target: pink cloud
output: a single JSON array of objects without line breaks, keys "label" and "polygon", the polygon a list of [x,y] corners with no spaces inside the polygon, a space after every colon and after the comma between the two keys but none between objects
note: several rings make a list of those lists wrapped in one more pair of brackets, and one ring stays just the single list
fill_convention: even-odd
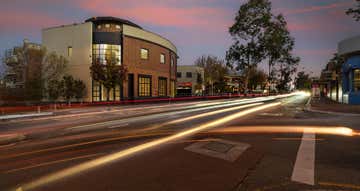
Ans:
[{"label": "pink cloud", "polygon": [[8,10],[4,10],[0,12],[0,26],[4,26],[0,28],[0,32],[10,33],[19,32],[25,32],[34,31],[39,32],[41,29],[46,27],[58,25],[66,23],[66,21],[61,19],[55,18],[45,14],[43,14],[36,12],[26,12],[22,11],[15,14],[14,13],[13,11]]},{"label": "pink cloud", "polygon": [[334,3],[326,5],[320,6],[312,6],[303,8],[295,9],[280,9],[282,13],[286,15],[297,14],[301,14],[305,13],[316,12],[325,10],[329,10],[338,8],[343,7],[349,7],[353,5],[353,2],[341,2],[339,3]]},{"label": "pink cloud", "polygon": [[183,27],[203,27],[212,25],[215,30],[215,26],[220,27],[228,26],[229,24],[228,18],[230,14],[225,10],[220,8],[202,7],[194,7],[188,8],[182,7],[178,7],[176,3],[169,4],[163,3],[150,3],[147,1],[136,1],[137,5],[136,7],[131,1],[122,1],[121,6],[117,6],[119,1],[109,1],[105,2],[97,0],[80,4],[80,7],[99,15],[109,15],[122,17],[139,22],[147,23],[160,26]]}]

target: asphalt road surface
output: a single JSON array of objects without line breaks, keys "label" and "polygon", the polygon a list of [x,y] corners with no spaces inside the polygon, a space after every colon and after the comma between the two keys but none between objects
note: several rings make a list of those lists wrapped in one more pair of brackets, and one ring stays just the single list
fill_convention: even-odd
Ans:
[{"label": "asphalt road surface", "polygon": [[54,116],[4,121],[0,122],[0,135],[15,134],[25,137],[20,141],[0,146],[0,190],[78,190],[115,191],[122,190],[173,191],[203,190],[236,191],[249,190],[253,191],[272,190],[360,190],[360,138],[359,134],[360,124],[359,116],[348,116],[314,113],[305,110],[309,97],[304,94],[293,94],[289,95],[242,99],[231,99],[174,103],[148,104],[129,106],[115,106],[72,109]]}]

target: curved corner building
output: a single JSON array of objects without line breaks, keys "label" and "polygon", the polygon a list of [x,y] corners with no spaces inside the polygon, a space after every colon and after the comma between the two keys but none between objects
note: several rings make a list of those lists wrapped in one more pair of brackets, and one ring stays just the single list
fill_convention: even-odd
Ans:
[{"label": "curved corner building", "polygon": [[68,73],[85,82],[87,89],[87,94],[84,101],[94,102],[101,101],[107,101],[107,92],[103,85],[91,79],[90,67],[93,62],[98,62],[105,64],[110,61],[125,66],[127,70],[126,79],[121,87],[120,83],[115,88],[110,91],[109,96],[110,101],[116,101],[130,99],[140,99],[154,97],[172,97],[175,93],[175,89],[177,58],[177,50],[173,43],[161,36],[143,29],[143,28],[127,20],[111,17],[93,17],[80,24],[75,24],[44,29],[42,32],[42,42],[49,52],[53,51],[66,57],[69,61]]},{"label": "curved corner building", "polygon": [[349,38],[342,41],[338,44],[338,54],[345,58],[345,62],[342,67],[342,85],[343,103],[352,104],[360,104],[360,36],[354,36],[356,37]]}]

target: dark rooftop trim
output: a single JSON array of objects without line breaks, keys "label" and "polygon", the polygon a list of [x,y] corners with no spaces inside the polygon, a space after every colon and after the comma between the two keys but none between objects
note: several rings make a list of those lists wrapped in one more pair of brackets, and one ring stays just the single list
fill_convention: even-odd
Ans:
[{"label": "dark rooftop trim", "polygon": [[99,23],[108,22],[114,22],[116,23],[129,25],[135,27],[142,29],[143,28],[138,25],[128,20],[123,19],[114,17],[107,16],[105,17],[93,17],[86,20],[84,21],[87,22]]}]

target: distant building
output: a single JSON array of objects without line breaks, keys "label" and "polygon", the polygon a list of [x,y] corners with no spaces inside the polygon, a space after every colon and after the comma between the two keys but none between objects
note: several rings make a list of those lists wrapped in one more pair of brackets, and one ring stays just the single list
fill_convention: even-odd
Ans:
[{"label": "distant building", "polygon": [[186,65],[182,66],[178,66],[177,69],[177,95],[181,96],[202,95],[204,92],[204,69],[201,67],[189,65]]},{"label": "distant building", "polygon": [[243,85],[244,77],[242,75],[236,74],[232,74],[234,75],[228,75],[224,76],[224,80],[226,84],[226,89],[229,91],[226,93],[239,93],[244,91],[243,89]]},{"label": "distant building", "polygon": [[345,57],[345,62],[342,67],[342,91],[340,95],[343,103],[354,104],[360,104],[360,35],[355,37],[349,38],[342,41],[338,44],[338,55]]},{"label": "distant building", "polygon": [[176,71],[178,54],[175,45],[167,39],[159,35],[144,29],[131,21],[113,17],[93,17],[80,24],[74,24],[43,29],[42,34],[42,44],[49,50],[66,57],[69,61],[68,72],[77,79],[81,79],[86,85],[86,92],[85,101],[94,102],[107,101],[107,92],[103,85],[91,78],[90,67],[92,63],[97,62],[104,64],[108,62],[116,62],[116,64],[125,66],[127,73],[126,79],[121,85],[120,83],[113,89],[109,92],[110,101],[118,101],[124,99],[139,99],[155,97],[170,97],[175,95]]},{"label": "distant building", "polygon": [[25,82],[33,77],[35,73],[39,75],[38,67],[42,62],[42,56],[31,56],[35,54],[40,54],[44,53],[41,50],[42,48],[40,44],[32,43],[25,39],[22,46],[18,46],[5,52],[5,59],[4,61],[7,67],[4,76],[4,83],[7,88],[25,88]]}]

